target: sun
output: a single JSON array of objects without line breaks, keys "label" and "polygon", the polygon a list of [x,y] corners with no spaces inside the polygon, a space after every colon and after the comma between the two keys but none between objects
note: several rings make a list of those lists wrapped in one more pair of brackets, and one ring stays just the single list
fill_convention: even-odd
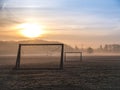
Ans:
[{"label": "sun", "polygon": [[21,24],[20,27],[21,29],[22,27],[21,34],[25,36],[25,37],[34,38],[38,37],[43,34],[43,30],[41,26],[39,24],[33,23],[23,23],[25,24]]}]

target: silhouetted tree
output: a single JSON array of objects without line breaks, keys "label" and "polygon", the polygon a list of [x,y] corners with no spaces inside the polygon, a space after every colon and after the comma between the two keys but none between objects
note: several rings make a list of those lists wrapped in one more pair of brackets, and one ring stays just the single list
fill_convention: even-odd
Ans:
[{"label": "silhouetted tree", "polygon": [[94,52],[93,48],[89,47],[88,49],[87,47],[87,53],[93,53]]},{"label": "silhouetted tree", "polygon": [[108,51],[108,46],[107,43],[104,47],[104,51]]},{"label": "silhouetted tree", "polygon": [[78,51],[79,51],[79,49],[76,45],[75,47],[75,50]]}]

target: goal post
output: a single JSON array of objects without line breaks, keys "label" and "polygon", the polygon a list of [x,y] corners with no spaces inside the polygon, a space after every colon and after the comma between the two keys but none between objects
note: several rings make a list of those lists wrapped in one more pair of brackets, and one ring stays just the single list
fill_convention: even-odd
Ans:
[{"label": "goal post", "polygon": [[15,69],[17,69],[15,70],[21,69],[21,52],[23,45],[24,47],[29,46],[59,46],[60,48],[60,59],[59,68],[57,69],[63,69],[64,60],[63,62],[64,56],[64,44],[19,44],[18,49],[17,57],[16,60],[16,64],[14,68]]},{"label": "goal post", "polygon": [[[72,61],[79,61],[82,62],[82,52],[64,52],[65,55],[64,55],[64,60],[66,63],[67,61],[71,61],[72,60]],[[78,60],[75,60],[76,58],[77,57]],[[76,56],[77,54],[78,56]],[[68,59],[69,56],[69,59]],[[69,59],[70,59],[70,60]],[[72,59],[73,59],[73,60]]]}]

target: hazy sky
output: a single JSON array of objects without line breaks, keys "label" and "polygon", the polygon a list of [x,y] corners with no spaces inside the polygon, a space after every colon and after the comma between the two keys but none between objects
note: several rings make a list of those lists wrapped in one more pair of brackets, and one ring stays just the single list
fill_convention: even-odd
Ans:
[{"label": "hazy sky", "polygon": [[120,43],[120,39],[119,41],[120,35],[120,1],[118,0],[0,0],[0,40],[16,40],[25,39],[25,37],[19,35],[18,31],[20,29],[16,29],[15,26],[27,22],[37,22],[44,26],[44,29],[50,33],[47,33],[41,37],[39,37],[40,39],[57,40],[65,42],[69,44],[75,45],[96,46],[97,44],[112,43]]}]

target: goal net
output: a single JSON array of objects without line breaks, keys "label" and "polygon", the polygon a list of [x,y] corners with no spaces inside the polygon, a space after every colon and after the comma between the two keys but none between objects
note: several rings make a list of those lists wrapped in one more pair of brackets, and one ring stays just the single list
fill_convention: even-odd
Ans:
[{"label": "goal net", "polygon": [[52,69],[56,68],[59,69],[63,69],[63,59],[64,45],[62,44],[19,44],[18,52],[17,56],[15,69]]},{"label": "goal net", "polygon": [[65,52],[65,54],[64,59],[65,57],[64,61],[68,62],[66,61],[70,62],[68,61],[74,61],[72,62],[77,61],[82,61],[82,52]]}]

